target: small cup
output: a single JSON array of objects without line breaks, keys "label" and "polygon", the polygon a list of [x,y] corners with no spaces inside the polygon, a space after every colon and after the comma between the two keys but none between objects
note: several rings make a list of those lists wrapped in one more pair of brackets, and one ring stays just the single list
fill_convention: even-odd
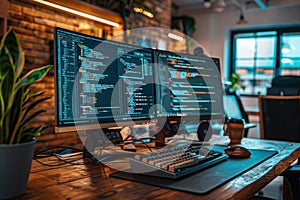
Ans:
[{"label": "small cup", "polygon": [[229,146],[233,145],[240,144],[244,134],[244,120],[242,119],[237,119],[231,118],[224,124],[223,128],[225,135],[228,135],[230,139],[230,141]]}]

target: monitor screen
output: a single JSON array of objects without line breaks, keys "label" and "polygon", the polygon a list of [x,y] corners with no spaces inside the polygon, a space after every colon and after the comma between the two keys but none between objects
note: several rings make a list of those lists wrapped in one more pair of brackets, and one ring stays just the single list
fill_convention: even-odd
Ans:
[{"label": "monitor screen", "polygon": [[213,59],[206,56],[201,56],[182,54],[156,50],[154,56],[156,65],[155,68],[156,82],[158,86],[156,91],[157,103],[161,105],[157,111],[157,116],[178,117],[198,117],[201,119],[219,118],[224,116],[223,103],[223,91],[221,81],[219,59],[215,58]]},{"label": "monitor screen", "polygon": [[138,120],[143,120],[148,119],[154,116],[155,112],[150,109],[154,102],[153,72],[152,59],[152,50],[116,42],[105,40],[59,28],[55,28],[55,78],[56,82],[55,86],[56,96],[56,126],[75,125],[73,124],[111,123],[119,121]]}]

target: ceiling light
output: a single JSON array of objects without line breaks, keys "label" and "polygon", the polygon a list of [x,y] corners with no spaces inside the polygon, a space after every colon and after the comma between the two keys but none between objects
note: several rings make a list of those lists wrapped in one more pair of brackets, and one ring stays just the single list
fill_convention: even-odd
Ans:
[{"label": "ceiling light", "polygon": [[204,8],[210,8],[212,4],[210,0],[204,0],[204,3],[203,4]]},{"label": "ceiling light", "polygon": [[226,4],[224,0],[217,0],[215,4],[216,7],[226,7]]},{"label": "ceiling light", "polygon": [[224,0],[218,0],[215,2],[214,9],[216,12],[223,12],[225,7],[226,7],[226,4]]},{"label": "ceiling light", "polygon": [[246,21],[244,15],[243,10],[241,10],[240,16],[238,22],[237,20],[236,25],[242,26],[243,25],[247,25],[248,23],[247,19]]},{"label": "ceiling light", "polygon": [[172,33],[169,33],[168,36],[169,38],[180,41],[183,41],[183,37],[180,36]]},{"label": "ceiling light", "polygon": [[52,7],[61,10],[83,17],[100,22],[111,26],[118,27],[119,27],[119,24],[115,22],[110,21],[96,16],[92,15],[76,10],[63,6],[43,0],[33,0],[33,1]]}]

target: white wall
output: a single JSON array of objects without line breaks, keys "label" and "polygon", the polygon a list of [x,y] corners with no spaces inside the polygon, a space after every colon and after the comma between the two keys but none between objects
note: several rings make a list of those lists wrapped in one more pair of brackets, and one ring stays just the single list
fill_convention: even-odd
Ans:
[{"label": "white wall", "polygon": [[[194,17],[196,21],[196,30],[193,36],[194,39],[205,48],[206,52],[211,56],[220,57],[222,62],[221,61],[221,66],[226,69],[228,69],[228,58],[226,58],[226,54],[229,49],[229,44],[225,44],[229,39],[229,30],[239,28],[234,24],[238,21],[240,13],[239,11],[235,11],[220,13],[206,14],[196,13],[196,11],[183,13]],[[241,28],[246,28],[269,25],[270,26],[274,26],[282,24],[300,24],[300,6],[295,7],[291,7],[278,9],[264,10],[260,10],[248,12],[246,11],[244,14],[246,20],[248,21],[249,25]],[[225,72],[226,75],[226,71],[221,71]]]}]

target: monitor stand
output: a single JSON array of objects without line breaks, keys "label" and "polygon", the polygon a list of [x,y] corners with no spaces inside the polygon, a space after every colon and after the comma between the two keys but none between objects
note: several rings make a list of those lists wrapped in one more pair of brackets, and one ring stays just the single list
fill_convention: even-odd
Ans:
[{"label": "monitor stand", "polygon": [[[161,147],[165,146],[165,138],[167,137],[171,137],[178,133],[180,124],[180,122],[175,120],[168,120],[164,125],[160,132],[158,132],[155,136],[156,140],[155,145],[157,147]],[[209,141],[212,135],[212,130],[210,124],[211,123],[207,120],[202,120],[204,121],[200,121],[200,123],[194,122],[196,123],[189,123],[188,127],[189,126],[193,126],[195,128],[187,128],[192,130],[192,132],[197,132],[198,140],[201,142],[205,142]],[[184,131],[188,132],[190,131],[186,130]]]},{"label": "monitor stand", "polygon": [[100,146],[98,145],[104,145],[108,143],[109,141],[114,144],[117,144],[123,141],[123,139],[121,133],[121,127],[112,127],[108,128],[102,128],[102,134],[101,132],[100,134],[98,129],[92,130],[84,130],[82,134],[85,136],[84,147],[83,151],[84,151],[83,155],[83,159],[88,159],[96,161],[95,160],[95,159],[91,152],[93,150]]}]

